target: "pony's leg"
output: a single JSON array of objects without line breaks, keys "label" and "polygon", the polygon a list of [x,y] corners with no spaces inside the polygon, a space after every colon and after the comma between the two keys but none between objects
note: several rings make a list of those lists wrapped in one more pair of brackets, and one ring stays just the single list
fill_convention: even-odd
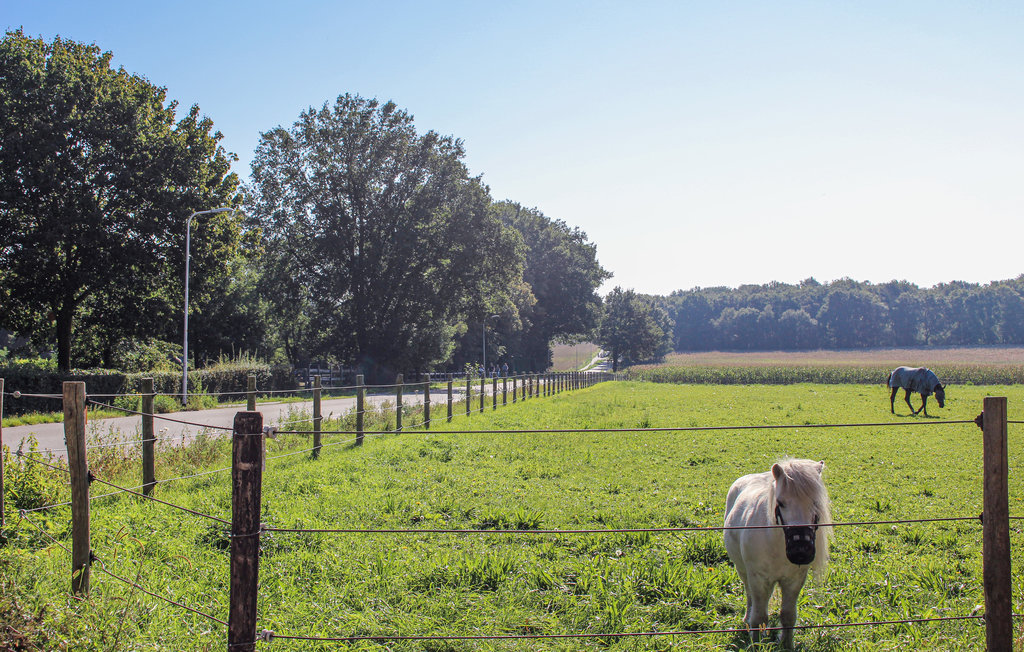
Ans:
[{"label": "pony's leg", "polygon": [[775,584],[761,577],[750,576],[746,585],[748,605],[747,617],[745,619],[748,627],[751,631],[751,638],[754,643],[760,642],[761,636],[760,628],[766,626],[768,622],[768,609],[770,597]]},{"label": "pony's leg", "polygon": [[899,388],[894,386],[891,390],[890,401],[891,413],[895,415],[894,408],[894,400]]},{"label": "pony's leg", "polygon": [[922,394],[922,405],[921,410],[923,413],[926,418],[927,416],[926,406],[927,402],[927,395]]},{"label": "pony's leg", "polygon": [[779,635],[779,641],[783,648],[790,649],[793,645],[793,627],[796,623],[797,615],[797,603],[800,592],[806,580],[806,571],[797,576],[780,581],[781,603],[780,618],[782,629]]},{"label": "pony's leg", "polygon": [[905,401],[911,411],[912,414],[917,414],[917,410],[914,409],[912,404],[910,400],[911,393],[911,389],[905,389]]}]

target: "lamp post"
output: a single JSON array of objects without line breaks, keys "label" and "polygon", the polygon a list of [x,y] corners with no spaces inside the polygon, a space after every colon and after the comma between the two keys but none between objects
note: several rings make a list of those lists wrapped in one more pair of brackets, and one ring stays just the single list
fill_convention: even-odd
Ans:
[{"label": "lamp post", "polygon": [[486,359],[486,327],[488,320],[492,319],[496,319],[501,316],[494,314],[484,320],[482,324],[482,333],[483,355],[483,366],[484,376],[486,377],[487,372]]},{"label": "lamp post", "polygon": [[184,303],[183,349],[182,364],[183,369],[182,384],[182,405],[187,405],[187,382],[188,360],[188,327],[189,277],[190,245],[190,233],[192,220],[194,216],[226,212],[233,210],[230,206],[194,212],[189,216],[187,223],[185,253]]}]

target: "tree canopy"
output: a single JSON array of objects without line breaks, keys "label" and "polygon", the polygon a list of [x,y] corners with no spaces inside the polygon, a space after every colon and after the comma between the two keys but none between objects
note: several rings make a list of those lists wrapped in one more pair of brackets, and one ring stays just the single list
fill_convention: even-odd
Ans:
[{"label": "tree canopy", "polygon": [[672,350],[671,335],[672,323],[667,313],[653,297],[641,295],[632,290],[624,290],[618,286],[604,299],[604,312],[596,343],[609,352],[612,363],[613,371],[617,371],[621,363],[633,363],[660,359]]},{"label": "tree canopy", "polygon": [[309,318],[305,334],[294,332],[309,350],[358,366],[373,378],[400,369],[421,368],[448,358],[457,335],[467,329],[466,320],[517,310],[510,291],[522,274],[522,239],[491,214],[489,192],[479,179],[469,176],[465,163],[462,141],[430,131],[418,135],[410,115],[393,104],[348,94],[339,96],[334,104],[303,112],[291,128],[276,128],[262,134],[253,164],[249,211],[261,227],[272,276],[265,282],[285,292],[272,298],[278,319],[284,321],[301,311]]},{"label": "tree canopy", "polygon": [[811,278],[797,284],[774,283],[727,288],[698,288],[675,292],[660,300],[674,321],[673,342],[675,350],[809,349],[816,348],[849,349],[886,346],[1024,345],[1024,276],[983,285],[956,281],[924,289],[903,280],[877,284],[841,279],[824,285]]},{"label": "tree canopy", "polygon": [[506,336],[507,347],[516,353],[515,367],[520,370],[544,370],[551,364],[551,342],[556,339],[566,340],[591,335],[598,325],[601,314],[602,301],[597,291],[600,285],[612,275],[598,264],[595,246],[580,229],[569,227],[564,221],[549,218],[536,208],[527,208],[508,200],[493,204],[492,212],[506,225],[519,232],[525,244],[525,263],[523,278],[535,301],[522,307],[522,329]]},{"label": "tree canopy", "polygon": [[[167,312],[181,285],[186,219],[192,211],[236,203],[237,177],[229,171],[232,157],[219,146],[220,135],[194,105],[181,120],[175,117],[176,103],[166,101],[166,91],[143,78],[111,67],[112,54],[97,47],[59,38],[49,42],[24,36],[21,30],[7,33],[0,43],[0,233],[0,267],[4,292],[0,324],[26,333],[55,327],[58,367],[70,368],[74,323],[91,310],[95,327],[122,338],[147,329],[147,316]],[[239,218],[220,214],[202,224],[206,236],[196,239],[193,255],[198,270],[206,267],[208,279],[225,267],[241,237]]]}]

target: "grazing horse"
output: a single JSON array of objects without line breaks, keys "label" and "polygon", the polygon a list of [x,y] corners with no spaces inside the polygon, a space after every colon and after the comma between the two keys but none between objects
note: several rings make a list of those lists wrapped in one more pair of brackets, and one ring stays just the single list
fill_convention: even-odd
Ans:
[{"label": "grazing horse", "polygon": [[[901,388],[905,390],[905,400],[913,415],[923,411],[927,418],[926,404],[928,396],[933,393],[940,408],[944,407],[944,392],[945,386],[940,383],[935,373],[924,367],[914,368],[902,366],[892,371],[888,379],[888,385],[891,389],[890,402],[891,412],[895,415],[894,402],[897,391]],[[919,392],[922,398],[922,407],[915,411],[910,400],[911,392]]]},{"label": "grazing horse", "polygon": [[[769,600],[777,583],[781,589],[780,631],[779,640],[786,649],[793,645],[793,629],[797,616],[797,601],[809,569],[813,568],[817,578],[823,577],[828,561],[828,544],[832,528],[818,523],[831,523],[830,501],[821,476],[825,462],[787,458],[773,465],[768,472],[745,475],[734,482],[728,492],[724,525],[728,528],[724,535],[726,549],[744,585],[748,603],[744,619],[755,643],[760,641],[761,629],[767,625]],[[774,526],[784,526],[743,529],[750,526]]]}]

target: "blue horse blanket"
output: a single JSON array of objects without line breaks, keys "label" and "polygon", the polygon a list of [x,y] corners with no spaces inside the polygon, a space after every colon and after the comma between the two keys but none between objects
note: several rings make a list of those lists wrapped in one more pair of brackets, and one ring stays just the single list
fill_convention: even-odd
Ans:
[{"label": "blue horse blanket", "polygon": [[888,382],[889,388],[901,388],[919,393],[923,396],[929,396],[940,383],[936,374],[929,369],[924,367],[914,368],[902,366],[895,369],[890,375]]}]

